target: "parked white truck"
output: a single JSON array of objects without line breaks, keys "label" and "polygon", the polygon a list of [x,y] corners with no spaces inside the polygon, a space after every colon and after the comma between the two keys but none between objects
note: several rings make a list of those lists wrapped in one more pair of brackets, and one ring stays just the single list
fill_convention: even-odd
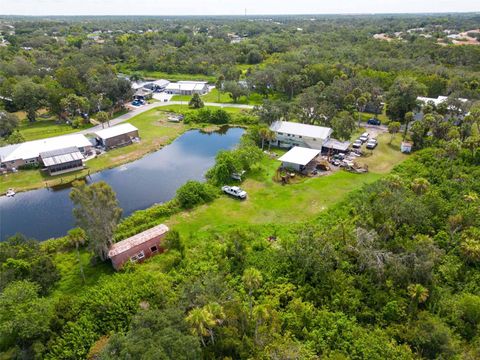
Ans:
[{"label": "parked white truck", "polygon": [[240,199],[244,199],[247,197],[247,193],[243,190],[240,188],[236,186],[227,186],[227,185],[222,187],[222,191],[227,194],[235,197]]}]

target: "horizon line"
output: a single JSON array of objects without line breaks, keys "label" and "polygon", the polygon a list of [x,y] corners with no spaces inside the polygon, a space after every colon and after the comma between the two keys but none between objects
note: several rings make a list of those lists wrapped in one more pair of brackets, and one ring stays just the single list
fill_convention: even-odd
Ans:
[{"label": "horizon line", "polygon": [[425,15],[448,14],[480,14],[480,10],[476,11],[454,11],[410,12],[355,12],[349,13],[345,12],[335,13],[275,13],[267,13],[237,14],[154,14],[156,15],[148,14],[45,14],[41,15],[25,14],[0,14],[0,17],[6,16],[7,17],[74,17],[78,16],[93,17],[188,17],[213,17],[217,16],[228,17],[240,17],[275,16],[321,16],[330,15],[349,16],[372,15]]}]

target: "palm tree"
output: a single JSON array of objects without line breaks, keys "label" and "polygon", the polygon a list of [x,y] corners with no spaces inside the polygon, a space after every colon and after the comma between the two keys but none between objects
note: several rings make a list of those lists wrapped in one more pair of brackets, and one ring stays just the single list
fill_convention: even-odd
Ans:
[{"label": "palm tree", "polygon": [[107,123],[110,127],[109,121],[109,117],[108,113],[104,112],[105,111],[101,111],[97,113],[96,120],[102,124],[102,128],[104,128],[104,124]]},{"label": "palm tree", "polygon": [[429,295],[429,290],[420,284],[412,284],[407,287],[408,294],[413,301],[417,304],[421,304],[425,302],[428,299]]},{"label": "palm tree", "polygon": [[187,323],[192,327],[192,333],[200,338],[203,346],[205,347],[206,345],[204,337],[211,335],[210,330],[215,324],[215,320],[214,317],[207,308],[203,307],[204,308],[195,308],[191,310],[186,319]]},{"label": "palm tree", "polygon": [[250,318],[252,318],[253,298],[253,292],[261,286],[263,279],[261,272],[255,268],[249,268],[244,271],[242,278],[242,280],[245,288],[248,292],[249,300]]},{"label": "palm tree", "polygon": [[222,324],[224,319],[225,319],[225,314],[222,306],[215,302],[209,304],[204,307],[206,311],[208,311],[211,315],[214,321],[214,323],[212,326],[208,327],[208,332],[210,333],[210,337],[213,344],[214,342],[214,327]]},{"label": "palm tree", "polygon": [[76,249],[77,260],[79,264],[83,283],[85,283],[85,277],[79,251],[79,246],[83,246],[85,243],[86,236],[85,232],[81,229],[80,228],[77,228],[73,229],[68,232],[68,236],[72,244],[74,244]]},{"label": "palm tree", "polygon": [[261,147],[263,151],[264,149],[264,145],[265,141],[268,141],[269,145],[269,149],[270,151],[271,143],[274,139],[275,141],[276,136],[275,132],[274,132],[267,127],[263,127],[259,130],[259,134],[261,138],[262,142],[262,146]]},{"label": "palm tree", "polygon": [[256,343],[258,343],[258,330],[260,325],[269,320],[272,316],[272,310],[270,306],[262,304],[262,305],[255,306],[253,310],[253,314],[255,319],[255,323],[254,338]]},{"label": "palm tree", "polygon": [[426,193],[430,185],[429,181],[427,179],[421,178],[418,178],[414,179],[411,186],[412,186],[412,189],[417,195],[421,195]]}]

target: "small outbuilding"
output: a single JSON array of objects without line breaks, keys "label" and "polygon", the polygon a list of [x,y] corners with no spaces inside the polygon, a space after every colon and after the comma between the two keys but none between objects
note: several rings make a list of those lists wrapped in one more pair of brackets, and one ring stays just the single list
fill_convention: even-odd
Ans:
[{"label": "small outbuilding", "polygon": [[39,154],[40,162],[47,170],[50,175],[57,175],[78,170],[82,170],[84,166],[83,163],[84,157],[78,148],[74,146],[61,149],[44,152]]},{"label": "small outbuilding", "polygon": [[162,224],[157,226],[112,245],[109,250],[108,256],[111,260],[113,267],[117,270],[121,269],[125,263],[129,261],[133,263],[142,262],[146,259],[163,252],[164,250],[160,244],[170,229],[166,225]]},{"label": "small outbuilding", "polygon": [[108,150],[111,149],[128,145],[132,144],[132,142],[139,138],[138,129],[134,126],[128,123],[127,123],[107,128],[96,132],[95,135],[98,144]]},{"label": "small outbuilding", "polygon": [[299,147],[294,147],[277,160],[282,161],[282,167],[288,169],[292,169],[300,172],[304,170],[308,165],[310,163],[320,154],[321,150]]}]

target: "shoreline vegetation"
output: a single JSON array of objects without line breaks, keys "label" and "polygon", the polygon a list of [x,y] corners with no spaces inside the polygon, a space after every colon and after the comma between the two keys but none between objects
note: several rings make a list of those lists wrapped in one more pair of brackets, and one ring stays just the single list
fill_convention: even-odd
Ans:
[{"label": "shoreline vegetation", "polygon": [[[66,175],[52,176],[44,175],[39,169],[29,170],[22,170],[2,176],[2,181],[0,185],[0,193],[3,194],[8,188],[14,188],[16,192],[28,191],[46,187],[54,187],[71,183],[76,180],[81,179],[100,171],[109,169],[123,165],[139,159],[148,154],[159,150],[173,141],[187,131],[198,129],[204,131],[216,131],[223,125],[243,126],[241,122],[236,123],[236,117],[242,114],[248,114],[248,110],[227,107],[221,108],[232,116],[232,123],[226,124],[188,123],[190,124],[169,122],[167,117],[173,112],[184,114],[197,111],[189,109],[187,105],[170,105],[165,107],[155,108],[147,111],[132,118],[127,121],[138,128],[141,138],[141,142],[124,147],[111,150],[104,154],[87,162],[86,169]],[[213,110],[217,110],[216,106],[211,108]]]}]

